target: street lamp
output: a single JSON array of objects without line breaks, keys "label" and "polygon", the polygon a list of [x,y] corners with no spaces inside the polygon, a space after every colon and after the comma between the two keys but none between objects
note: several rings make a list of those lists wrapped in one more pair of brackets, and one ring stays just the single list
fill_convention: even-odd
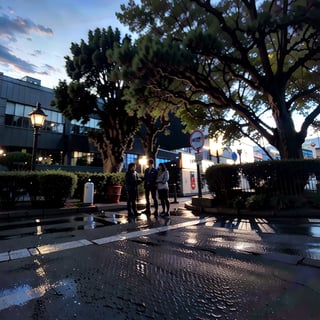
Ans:
[{"label": "street lamp", "polygon": [[140,173],[143,174],[144,172],[144,170],[147,164],[147,157],[145,156],[141,156],[143,157],[139,158],[138,162],[140,166]]},{"label": "street lamp", "polygon": [[38,140],[39,133],[39,129],[43,127],[45,120],[47,116],[43,111],[41,108],[41,104],[38,102],[36,106],[36,109],[32,111],[29,115],[32,125],[34,129],[33,144],[32,157],[31,168],[32,172],[35,168],[36,156]]},{"label": "street lamp", "polygon": [[241,161],[242,149],[237,149],[237,153],[239,154],[239,160],[241,166]]},{"label": "street lamp", "polygon": [[209,139],[209,147],[211,156],[212,156],[216,157],[217,163],[218,165],[220,162],[220,157],[223,153],[223,151],[222,138],[219,137],[215,139]]}]

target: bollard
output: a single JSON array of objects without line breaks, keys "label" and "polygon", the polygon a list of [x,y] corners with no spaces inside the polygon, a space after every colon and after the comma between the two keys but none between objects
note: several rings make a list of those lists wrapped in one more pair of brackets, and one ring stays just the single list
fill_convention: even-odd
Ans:
[{"label": "bollard", "polygon": [[89,180],[84,186],[84,192],[83,203],[93,205],[94,199],[93,201],[94,195],[94,183],[92,183],[90,179]]}]

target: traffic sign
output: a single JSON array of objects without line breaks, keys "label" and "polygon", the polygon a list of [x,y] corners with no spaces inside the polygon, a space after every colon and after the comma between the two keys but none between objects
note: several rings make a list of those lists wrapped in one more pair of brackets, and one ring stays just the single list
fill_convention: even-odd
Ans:
[{"label": "traffic sign", "polygon": [[231,160],[236,161],[238,157],[236,152],[232,152],[232,156],[231,154],[232,158],[233,159]]},{"label": "traffic sign", "polygon": [[200,130],[195,130],[191,133],[190,140],[190,144],[192,148],[198,152],[202,148],[204,144],[204,140],[205,140],[203,132]]}]

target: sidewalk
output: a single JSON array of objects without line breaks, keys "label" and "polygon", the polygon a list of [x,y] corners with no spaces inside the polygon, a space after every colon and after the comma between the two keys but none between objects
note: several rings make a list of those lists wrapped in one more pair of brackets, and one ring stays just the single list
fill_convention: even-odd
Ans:
[{"label": "sidewalk", "polygon": [[[74,205],[73,201],[67,201],[63,208],[42,208],[38,209],[29,207],[10,210],[0,210],[0,219],[17,218],[37,217],[52,216],[56,215],[57,213],[62,214],[92,213],[103,211],[112,211],[117,212],[122,211],[126,211],[127,206],[126,202],[122,201],[118,203],[95,203],[91,205],[82,205],[80,206]],[[185,208],[185,203],[191,201],[190,197],[184,197],[182,198],[178,198],[176,202],[172,199],[170,199],[170,211],[176,211],[177,209],[182,207]],[[140,202],[138,204],[138,211],[143,210],[144,204]]]},{"label": "sidewalk", "polygon": [[[249,217],[292,218],[306,217],[311,218],[320,218],[320,209],[312,208],[297,208],[282,210],[273,209],[259,210],[260,211],[244,209],[238,210],[234,208],[212,207],[209,197],[204,196],[203,198],[191,197],[183,197],[177,198],[175,203],[174,198],[170,198],[170,211],[172,212],[176,211],[180,208],[210,216],[232,216]],[[29,207],[13,209],[14,210],[4,210],[0,209],[0,219],[36,217],[54,216],[58,213],[63,214],[92,213],[103,211],[112,211],[117,212],[122,211],[126,211],[127,206],[126,202],[122,201],[118,203],[95,203],[91,205],[78,205],[79,201],[71,200],[66,202],[64,208],[42,208],[38,209]],[[143,200],[138,202],[138,209],[139,211],[143,210],[145,206]]]}]

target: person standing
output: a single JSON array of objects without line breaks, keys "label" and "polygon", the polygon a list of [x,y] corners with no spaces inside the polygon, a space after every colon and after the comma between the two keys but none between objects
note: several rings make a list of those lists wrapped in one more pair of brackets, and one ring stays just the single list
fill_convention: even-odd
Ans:
[{"label": "person standing", "polygon": [[132,216],[132,215],[136,216],[138,215],[136,202],[138,197],[138,186],[141,182],[141,180],[138,175],[136,171],[136,167],[135,163],[131,163],[128,165],[128,169],[125,176],[126,185],[127,197],[127,204],[128,216]]},{"label": "person standing", "polygon": [[157,183],[156,183],[158,172],[156,168],[154,166],[154,161],[153,159],[149,159],[149,163],[148,161],[149,166],[144,172],[144,187],[145,191],[146,207],[146,214],[149,215],[151,214],[150,193],[153,200],[154,208],[154,215],[157,216],[158,214],[158,210],[157,189]]},{"label": "person standing", "polygon": [[168,182],[169,180],[169,173],[165,165],[166,164],[160,163],[158,168],[157,185],[159,198],[163,210],[161,214],[163,216],[169,216],[170,210],[169,212],[170,207],[169,198],[168,200],[169,188]]}]

